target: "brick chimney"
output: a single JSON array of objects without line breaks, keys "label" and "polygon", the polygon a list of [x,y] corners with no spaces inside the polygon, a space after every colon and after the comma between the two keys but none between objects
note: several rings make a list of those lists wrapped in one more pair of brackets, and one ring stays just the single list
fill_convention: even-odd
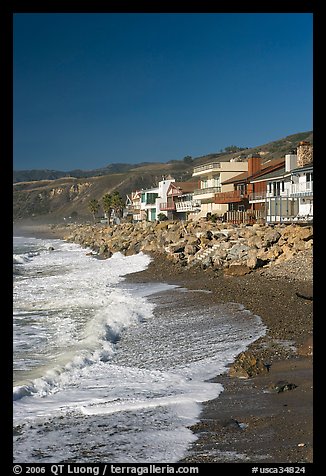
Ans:
[{"label": "brick chimney", "polygon": [[248,177],[252,176],[255,173],[260,171],[261,169],[261,156],[258,154],[252,154],[248,156]]},{"label": "brick chimney", "polygon": [[313,147],[311,143],[307,141],[300,141],[297,147],[297,157],[298,157],[297,161],[297,165],[298,167],[302,167],[309,164],[313,162]]}]

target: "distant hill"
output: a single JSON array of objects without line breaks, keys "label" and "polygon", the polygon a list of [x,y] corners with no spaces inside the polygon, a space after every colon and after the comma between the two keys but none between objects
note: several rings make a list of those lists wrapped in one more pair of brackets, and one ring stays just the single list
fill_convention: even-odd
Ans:
[{"label": "distant hill", "polygon": [[30,170],[14,172],[13,205],[13,214],[14,220],[33,217],[41,217],[50,222],[57,222],[72,215],[76,218],[82,220],[90,218],[88,207],[89,201],[94,198],[99,199],[106,193],[111,193],[116,190],[124,197],[133,190],[153,187],[164,177],[171,176],[178,181],[185,181],[191,179],[193,167],[213,160],[226,161],[240,156],[244,161],[249,154],[256,153],[261,153],[264,162],[277,157],[281,157],[295,149],[299,142],[303,140],[313,142],[313,131],[294,134],[264,145],[227,152],[211,153],[196,158],[186,157],[182,160],[175,160],[164,163],[118,164],[111,164],[103,168],[85,171],[77,169],[69,172],[63,172],[52,170]]},{"label": "distant hill", "polygon": [[[86,178],[89,177],[107,175],[113,173],[119,173],[129,171],[130,169],[135,167],[135,164],[126,164],[118,163],[116,164],[110,164],[107,166],[102,168],[90,170],[73,169],[73,170],[66,172],[54,170],[42,169],[22,170],[18,170],[13,172],[13,181],[14,183],[26,181],[49,180],[55,180],[64,177]],[[144,164],[139,164],[140,167]]]},{"label": "distant hill", "polygon": [[[187,169],[187,163],[182,160],[175,160],[165,163],[157,163],[145,162],[137,164],[113,163],[98,169],[86,170],[76,169],[66,172],[55,170],[42,169],[22,170],[17,170],[13,172],[13,183],[32,181],[47,180],[55,180],[65,177],[84,178],[114,174],[115,173],[125,173],[131,171],[145,171],[163,169],[167,168],[170,172],[175,169],[178,171]],[[296,147],[299,141],[304,140],[313,141],[313,132],[309,131],[291,135],[279,140],[268,143],[263,145],[250,148],[244,148],[240,151],[225,153],[227,152],[220,152],[212,153],[197,157],[192,159],[192,162],[188,163],[191,167],[217,158],[221,161],[227,161],[241,154],[245,156],[252,153],[262,152],[265,160],[283,156],[292,148]]]},{"label": "distant hill", "polygon": [[270,142],[266,144],[258,146],[245,148],[245,150],[228,153],[222,152],[214,154],[209,154],[195,159],[196,165],[203,164],[213,159],[218,158],[219,161],[227,161],[240,155],[244,157],[251,154],[260,153],[263,159],[263,162],[276,158],[283,157],[297,147],[298,143],[301,141],[308,141],[313,143],[313,131],[308,131],[294,134],[278,140]]}]

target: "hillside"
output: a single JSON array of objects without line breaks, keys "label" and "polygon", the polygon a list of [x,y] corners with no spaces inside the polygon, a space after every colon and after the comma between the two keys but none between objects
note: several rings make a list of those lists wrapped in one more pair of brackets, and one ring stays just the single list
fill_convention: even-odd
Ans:
[{"label": "hillside", "polygon": [[[91,199],[99,199],[106,193],[111,193],[116,190],[124,197],[133,190],[144,188],[149,188],[156,184],[162,179],[162,175],[166,175],[171,167],[165,167],[155,171],[119,173],[95,177],[85,178],[80,179],[71,177],[66,177],[55,180],[47,180],[28,182],[22,182],[14,184],[13,199],[13,214],[14,220],[23,218],[43,216],[54,222],[61,221],[66,217],[77,214],[80,219],[90,219],[88,204]],[[174,174],[175,178],[179,180],[186,180],[188,175],[184,173]]]},{"label": "hillside", "polygon": [[[277,157],[281,157],[293,150],[301,140],[307,140],[313,143],[313,133],[309,131],[288,136],[277,141],[231,153],[224,152],[208,154],[188,160],[172,161],[165,163],[121,164],[112,164],[107,167],[90,171],[75,171],[67,172],[39,170],[14,172],[15,182],[13,188],[13,214],[14,220],[33,217],[34,219],[41,218],[50,222],[59,222],[73,214],[76,219],[86,220],[90,218],[88,207],[89,201],[94,198],[99,199],[106,193],[111,193],[116,190],[124,197],[133,190],[154,187],[165,176],[170,175],[178,181],[185,181],[191,178],[193,167],[213,160],[228,161],[232,158],[241,156],[244,161],[248,154],[261,152],[264,162]],[[25,177],[25,181],[21,180]]]}]

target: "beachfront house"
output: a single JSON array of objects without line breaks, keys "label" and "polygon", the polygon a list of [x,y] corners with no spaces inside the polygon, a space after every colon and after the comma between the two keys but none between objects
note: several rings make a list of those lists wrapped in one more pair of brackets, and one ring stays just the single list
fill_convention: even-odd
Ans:
[{"label": "beachfront house", "polygon": [[125,218],[134,222],[137,222],[142,220],[145,219],[145,215],[143,216],[142,217],[141,202],[141,192],[142,191],[139,190],[132,192],[126,197],[125,214]]},{"label": "beachfront house", "polygon": [[167,191],[171,183],[175,181],[173,178],[168,179],[164,179],[159,182],[157,187],[155,187],[148,189],[144,189],[132,192],[127,196],[127,202],[126,209],[133,221],[140,221],[144,220],[151,221],[157,221],[159,213],[164,213],[167,217],[167,211],[161,210],[161,204],[167,202]]},{"label": "beachfront house", "polygon": [[262,193],[252,193],[249,198],[249,202],[254,205],[259,203],[265,215],[265,219],[267,223],[276,223],[294,221],[312,222],[313,218],[313,166],[312,162],[313,154],[312,146],[306,142],[300,142],[297,148],[297,153],[287,154],[283,167],[271,171],[267,171],[262,175],[252,178],[253,185],[263,182],[266,190]]},{"label": "beachfront house", "polygon": [[248,171],[248,165],[247,161],[232,161],[228,162],[213,162],[201,165],[194,168],[192,176],[198,179],[198,185],[193,194],[193,198],[201,203],[201,211],[196,215],[196,219],[207,215],[207,213],[216,214],[222,217],[224,213],[228,210],[228,205],[223,202],[215,203],[215,194],[222,192],[229,192],[233,191],[233,184],[224,184],[225,181],[239,174],[239,173]]},{"label": "beachfront house", "polygon": [[[234,223],[251,223],[259,219],[264,219],[265,215],[265,211],[264,207],[265,203],[262,197],[265,197],[266,187],[266,182],[264,178],[264,173],[281,169],[284,163],[284,159],[275,159],[262,164],[262,159],[260,154],[252,154],[247,157],[248,165],[248,171],[237,175],[234,177],[223,182],[222,185],[226,185],[233,186],[233,190],[229,192],[221,192],[215,194],[215,202],[227,204],[228,208],[226,215],[226,221]],[[249,198],[253,196],[257,198],[251,202]]]},{"label": "beachfront house", "polygon": [[167,198],[167,201],[160,204],[160,212],[165,212],[169,220],[170,219],[178,219],[183,220],[190,219],[198,213],[200,212],[201,206],[200,201],[194,199],[193,195],[194,191],[197,187],[197,182],[171,182],[166,194]]},{"label": "beachfront house", "polygon": [[302,221],[313,222],[313,163],[310,164],[302,167],[298,167],[292,170],[291,177],[290,197],[296,199],[298,203],[297,207],[298,211],[297,215],[294,216],[293,221]]},{"label": "beachfront house", "polygon": [[145,220],[150,221],[154,221],[157,219],[156,200],[158,198],[159,194],[159,190],[158,186],[153,188],[144,190],[141,190],[141,215]]}]

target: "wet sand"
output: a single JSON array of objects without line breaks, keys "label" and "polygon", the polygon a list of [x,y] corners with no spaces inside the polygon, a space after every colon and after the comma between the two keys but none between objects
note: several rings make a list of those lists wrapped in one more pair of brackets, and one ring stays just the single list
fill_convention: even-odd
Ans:
[{"label": "wet sand", "polygon": [[[190,269],[186,270],[175,266],[158,254],[154,259],[147,270],[127,276],[128,281],[133,282],[163,281],[190,289],[203,289],[212,293],[184,293],[188,305],[200,308],[223,302],[238,302],[254,313],[260,316],[268,329],[266,335],[253,343],[247,350],[257,358],[270,365],[269,370],[251,378],[230,377],[226,374],[217,376],[213,381],[221,383],[225,389],[217,399],[204,403],[199,422],[191,428],[198,438],[181,462],[192,463],[223,463],[227,462],[268,463],[307,463],[313,461],[313,372],[312,349],[312,300],[300,298],[297,294],[312,295],[312,283],[267,277],[258,270],[248,275],[239,277],[224,277],[211,270]],[[277,385],[279,381],[287,382],[292,389],[279,392]]]}]

